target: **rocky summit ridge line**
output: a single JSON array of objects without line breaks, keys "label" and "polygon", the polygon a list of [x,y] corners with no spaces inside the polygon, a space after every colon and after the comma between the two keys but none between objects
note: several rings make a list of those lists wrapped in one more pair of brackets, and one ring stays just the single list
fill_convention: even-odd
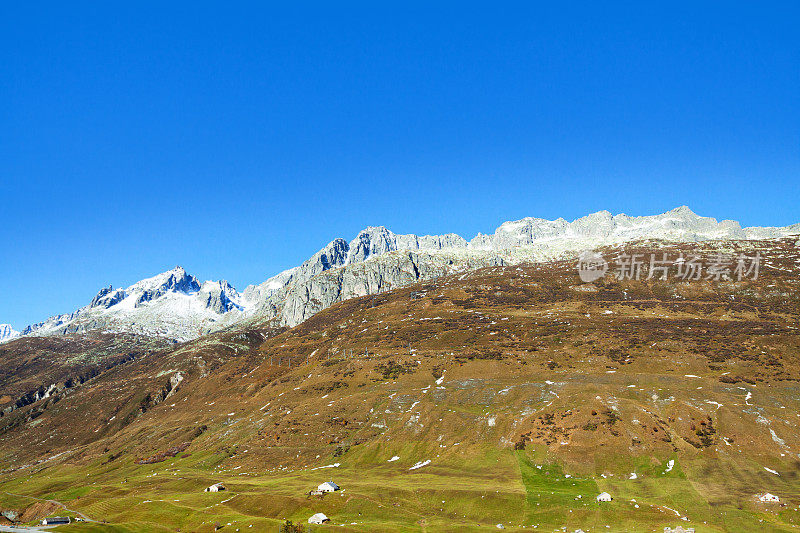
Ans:
[{"label": "rocky summit ridge line", "polygon": [[[530,217],[503,223],[491,234],[479,234],[469,241],[456,234],[432,235],[396,234],[382,226],[368,226],[349,242],[341,238],[334,239],[302,264],[273,276],[261,284],[250,286],[240,293],[226,281],[200,281],[180,267],[140,281],[124,289],[104,288],[85,306],[70,313],[57,315],[23,329],[21,335],[59,335],[97,330],[143,334],[185,341],[219,329],[249,321],[292,327],[337,302],[355,297],[378,293],[454,272],[466,271],[488,266],[563,258],[589,248],[641,240],[661,240],[673,242],[768,239],[800,234],[800,223],[785,227],[742,227],[737,221],[702,217],[683,206],[659,215],[634,217],[602,211],[569,222],[562,218],[551,220]],[[16,336],[10,326],[1,341]]]}]

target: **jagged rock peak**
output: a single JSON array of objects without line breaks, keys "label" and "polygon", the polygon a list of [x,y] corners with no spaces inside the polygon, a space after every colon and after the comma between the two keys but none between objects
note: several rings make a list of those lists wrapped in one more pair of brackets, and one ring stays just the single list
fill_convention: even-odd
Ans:
[{"label": "jagged rock peak", "polygon": [[234,309],[241,310],[241,306],[237,303],[239,295],[235,288],[226,280],[218,281],[206,281],[202,286],[199,292],[201,300],[205,307],[219,314],[223,314]]},{"label": "jagged rock peak", "polygon": [[185,269],[179,265],[172,269],[152,277],[139,281],[128,288],[128,291],[133,291],[138,289],[145,290],[155,289],[183,291],[184,292],[196,291],[200,289],[200,284],[195,277],[187,273]]},{"label": "jagged rock peak", "polygon": [[207,328],[222,316],[230,311],[242,309],[240,296],[234,287],[225,280],[200,282],[180,265],[155,276],[141,280],[124,289],[109,287],[102,288],[88,305],[68,314],[56,315],[40,323],[29,326],[22,333],[41,335],[77,333],[93,330],[119,331],[160,335],[182,340],[195,337],[203,328]]},{"label": "jagged rock peak", "polygon": [[467,241],[457,234],[451,233],[440,235],[428,235],[420,236],[413,234],[396,234],[382,226],[369,226],[363,230],[349,243],[348,264],[364,261],[372,256],[399,250],[407,250],[411,251],[420,250],[439,250],[453,248],[463,248],[467,247]]}]

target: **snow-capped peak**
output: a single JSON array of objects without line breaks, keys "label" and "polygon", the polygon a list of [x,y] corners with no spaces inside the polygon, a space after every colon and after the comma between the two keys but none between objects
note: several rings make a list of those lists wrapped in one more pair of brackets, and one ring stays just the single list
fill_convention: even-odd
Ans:
[{"label": "snow-capped peak", "polygon": [[14,338],[20,335],[20,333],[14,330],[11,325],[7,324],[0,324],[0,343],[5,342]]},{"label": "snow-capped peak", "polygon": [[127,293],[152,291],[162,294],[168,291],[174,291],[188,293],[197,292],[200,288],[200,284],[196,278],[188,274],[183,267],[177,266],[172,269],[152,277],[144,279],[132,285],[126,289]]},{"label": "snow-capped peak", "polygon": [[201,284],[195,277],[187,273],[184,268],[178,266],[172,269],[139,281],[123,289],[115,289],[111,286],[100,290],[88,305],[70,314],[53,316],[44,322],[27,327],[23,334],[59,334],[97,330],[121,331],[163,336],[183,340],[193,338],[208,330],[210,326],[229,311],[242,311],[241,298],[235,288],[226,281],[207,281]]}]

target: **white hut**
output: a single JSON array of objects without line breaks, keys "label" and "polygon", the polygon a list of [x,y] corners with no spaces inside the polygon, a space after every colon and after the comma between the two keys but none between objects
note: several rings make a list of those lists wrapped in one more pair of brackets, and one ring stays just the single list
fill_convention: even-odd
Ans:
[{"label": "white hut", "polygon": [[608,502],[612,501],[612,497],[609,493],[605,492],[601,492],[595,499],[599,502]]},{"label": "white hut", "polygon": [[308,521],[309,524],[323,524],[330,521],[330,519],[323,513],[316,513],[309,518]]},{"label": "white hut", "polygon": [[204,489],[204,492],[217,492],[226,490],[225,486],[221,483],[216,483]]},{"label": "white hut", "polygon": [[770,493],[765,493],[759,496],[759,500],[762,502],[778,502],[780,501],[778,497],[777,496]]},{"label": "white hut", "polygon": [[322,492],[332,492],[340,490],[340,488],[338,485],[331,481],[320,484],[317,489]]}]

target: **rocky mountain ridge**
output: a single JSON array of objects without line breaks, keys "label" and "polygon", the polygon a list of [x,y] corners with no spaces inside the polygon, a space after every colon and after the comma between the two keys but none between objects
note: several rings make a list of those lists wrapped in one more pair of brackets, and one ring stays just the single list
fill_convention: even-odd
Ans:
[{"label": "rocky mountain ridge", "polygon": [[242,322],[272,322],[276,325],[292,327],[337,302],[355,297],[378,293],[454,272],[488,266],[558,259],[595,247],[641,240],[658,240],[677,242],[779,238],[800,233],[800,224],[784,227],[743,227],[737,221],[701,217],[684,206],[659,215],[634,217],[602,211],[569,222],[562,218],[553,221],[530,217],[501,224],[492,235],[480,234],[468,241],[457,234],[432,235],[396,234],[382,226],[368,226],[349,242],[341,238],[336,238],[304,262],[240,293],[226,281],[207,281],[202,283],[179,267],[136,283],[125,289],[103,288],[88,305],[68,314],[57,315],[25,329],[23,335],[46,335],[76,333],[97,330],[155,335],[183,341]]}]

